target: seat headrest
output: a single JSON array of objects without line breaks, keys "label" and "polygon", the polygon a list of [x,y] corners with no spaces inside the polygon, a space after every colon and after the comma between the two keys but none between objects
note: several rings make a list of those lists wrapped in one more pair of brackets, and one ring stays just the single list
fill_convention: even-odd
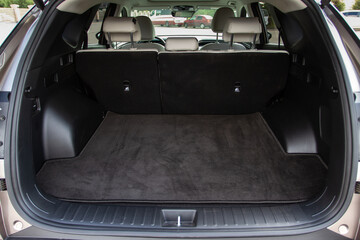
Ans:
[{"label": "seat headrest", "polygon": [[131,40],[131,34],[132,34],[134,42],[142,40],[141,39],[141,35],[140,28],[138,24],[136,19],[131,17],[108,17],[104,20],[103,27],[103,31],[105,34],[106,39],[111,42],[130,42]]},{"label": "seat headrest", "polygon": [[227,7],[223,7],[218,9],[217,9],[212,20],[211,27],[213,32],[218,33],[222,33],[224,29],[224,27],[229,17],[235,17],[234,11],[231,8]]},{"label": "seat headrest", "polygon": [[254,42],[256,36],[262,32],[262,28],[258,18],[254,17],[250,18],[229,18],[225,25],[223,35],[223,39],[226,43],[231,41],[231,37],[233,34],[233,42]]},{"label": "seat headrest", "polygon": [[141,40],[148,41],[153,40],[155,37],[155,31],[154,27],[150,18],[146,16],[137,16],[136,19],[140,27],[141,33]]},{"label": "seat headrest", "polygon": [[166,39],[165,50],[170,51],[194,51],[198,50],[198,41],[196,38],[192,37],[184,37],[180,38],[170,37]]}]

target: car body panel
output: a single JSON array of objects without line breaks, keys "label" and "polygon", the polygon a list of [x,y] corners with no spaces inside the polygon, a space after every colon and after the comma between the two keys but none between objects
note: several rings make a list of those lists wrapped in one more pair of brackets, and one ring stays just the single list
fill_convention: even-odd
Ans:
[{"label": "car body panel", "polygon": [[[33,237],[38,239],[42,238],[63,239],[99,239],[99,236],[92,236],[84,234],[82,235],[75,235],[67,233],[58,233],[44,230],[34,227],[30,227],[30,224],[28,223],[18,215],[14,215],[14,219],[12,218],[8,218],[8,228],[13,228],[13,224],[17,221],[21,221],[27,229],[22,231],[7,230],[7,232],[13,235],[10,239],[18,239],[26,237]],[[351,232],[349,231],[348,235],[342,236],[333,232],[339,231],[339,226],[345,224],[343,223],[349,221],[342,218],[347,218],[346,213],[340,220],[335,223],[329,228],[331,231],[325,229],[305,234],[290,236],[275,237],[271,237],[251,238],[252,239],[266,240],[267,239],[305,239],[347,239],[344,237],[353,237],[357,230],[351,227]],[[357,209],[359,201],[359,196],[355,196],[352,201],[348,211],[353,212],[353,206]],[[11,202],[5,202],[8,197],[6,193],[0,196],[2,200],[2,204],[11,204]],[[104,236],[102,239],[121,239],[121,237]],[[352,219],[351,222],[355,221],[356,217],[357,216],[351,215]],[[9,212],[3,214],[12,214],[10,208]],[[353,90],[357,87],[353,84]],[[243,239],[251,239],[249,238],[240,238]],[[11,89],[11,87],[7,87],[7,89]],[[125,237],[122,238],[127,239],[129,238]],[[139,239],[144,239],[142,238],[136,238]]]},{"label": "car body panel", "polygon": [[170,10],[168,9],[164,9],[160,10],[153,10],[151,13],[150,18],[151,20],[154,25],[169,26],[182,26],[186,18],[180,17],[175,17],[170,14]]}]

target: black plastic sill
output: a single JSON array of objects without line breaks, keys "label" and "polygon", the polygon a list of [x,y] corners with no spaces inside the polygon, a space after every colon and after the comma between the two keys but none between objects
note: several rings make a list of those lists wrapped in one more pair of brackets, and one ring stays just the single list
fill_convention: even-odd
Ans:
[{"label": "black plastic sill", "polygon": [[[35,187],[36,191],[26,194],[29,203],[31,203],[33,211],[48,224],[55,225],[62,228],[67,227],[79,229],[79,228],[97,230],[128,230],[132,231],[136,230],[147,231],[177,231],[196,232],[216,230],[217,231],[226,231],[230,230],[241,231],[281,228],[279,229],[301,227],[316,221],[321,217],[323,209],[332,204],[331,198],[326,201],[322,201],[322,195],[312,201],[297,203],[283,203],[271,204],[267,203],[249,204],[224,203],[222,204],[187,204],[124,203],[92,203],[72,202],[60,200],[43,194]],[[177,219],[173,219],[173,224],[169,224],[164,217],[164,210],[196,210],[196,215],[192,223],[176,225]]]},{"label": "black plastic sill", "polygon": [[[14,240],[35,239],[40,240],[61,239],[65,240],[68,239],[95,240],[99,239],[99,236],[79,235],[56,233],[43,230],[33,227],[29,228],[15,234],[5,239],[10,240]],[[322,229],[311,233],[292,236],[275,236],[267,237],[245,238],[241,238],[243,240],[323,240],[344,240],[349,239],[343,236],[326,229]],[[130,238],[124,237],[106,236],[102,235],[100,239],[109,240],[126,240]],[[160,238],[139,237],[135,237],[131,240],[151,240],[158,239]],[[210,238],[213,240],[219,240],[224,238]],[[179,239],[177,238],[165,238],[168,239]],[[230,239],[236,239],[232,238]]]}]

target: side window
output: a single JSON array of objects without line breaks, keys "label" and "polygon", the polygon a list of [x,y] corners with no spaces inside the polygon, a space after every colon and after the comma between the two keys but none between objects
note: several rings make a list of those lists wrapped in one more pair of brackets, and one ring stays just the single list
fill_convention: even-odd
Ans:
[{"label": "side window", "polygon": [[128,15],[127,11],[125,7],[123,7],[120,12],[119,18],[120,17],[127,17]]},{"label": "side window", "polygon": [[200,16],[198,16],[196,20],[201,20],[203,18]]},{"label": "side window", "polygon": [[98,45],[99,41],[97,37],[97,34],[100,32],[105,13],[108,6],[108,4],[106,3],[102,3],[99,7],[99,8],[92,22],[88,31],[88,44],[89,46],[94,45]]},{"label": "side window", "polygon": [[248,15],[247,11],[245,7],[242,7],[240,11],[240,17],[248,17]]},{"label": "side window", "polygon": [[[279,42],[279,34],[280,34],[276,24],[276,17],[273,6],[269,4],[265,3],[261,3],[261,9],[268,34],[268,42],[270,43],[274,43],[278,44]],[[283,43],[281,36],[280,37],[280,44],[284,44]]]}]

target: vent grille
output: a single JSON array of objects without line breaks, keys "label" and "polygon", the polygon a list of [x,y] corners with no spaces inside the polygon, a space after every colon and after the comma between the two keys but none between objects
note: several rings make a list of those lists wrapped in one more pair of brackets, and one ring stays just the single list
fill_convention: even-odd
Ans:
[{"label": "vent grille", "polygon": [[5,179],[0,179],[0,191],[6,191],[7,190],[6,181]]}]

